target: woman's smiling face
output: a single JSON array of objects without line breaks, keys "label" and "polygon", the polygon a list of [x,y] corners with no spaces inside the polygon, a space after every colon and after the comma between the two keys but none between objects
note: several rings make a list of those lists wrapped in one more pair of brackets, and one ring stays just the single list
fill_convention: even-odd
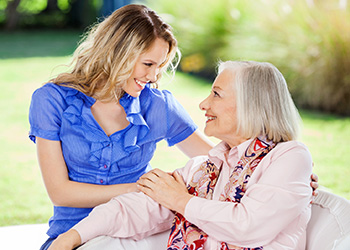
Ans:
[{"label": "woman's smiling face", "polygon": [[147,51],[140,55],[136,61],[133,71],[131,75],[128,79],[123,89],[125,92],[134,97],[138,97],[144,88],[147,83],[155,82],[157,80],[157,76],[160,72],[161,68],[166,60],[169,50],[169,44],[162,39],[156,39],[151,47]]},{"label": "woman's smiling face", "polygon": [[215,80],[212,86],[212,90],[209,96],[204,100],[200,104],[200,109],[206,111],[205,115],[207,119],[206,124],[204,131],[207,136],[213,136],[228,143],[231,147],[237,145],[237,139],[241,140],[236,134],[237,127],[236,108],[236,95],[234,85],[234,73],[226,68],[225,70],[220,73]]}]

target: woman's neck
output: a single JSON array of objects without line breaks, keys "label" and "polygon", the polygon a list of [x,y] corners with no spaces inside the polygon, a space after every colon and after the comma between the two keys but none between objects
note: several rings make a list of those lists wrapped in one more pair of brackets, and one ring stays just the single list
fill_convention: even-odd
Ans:
[{"label": "woman's neck", "polygon": [[229,140],[224,141],[231,147],[229,148],[231,148],[235,147],[248,140],[248,139],[237,136],[234,137]]}]

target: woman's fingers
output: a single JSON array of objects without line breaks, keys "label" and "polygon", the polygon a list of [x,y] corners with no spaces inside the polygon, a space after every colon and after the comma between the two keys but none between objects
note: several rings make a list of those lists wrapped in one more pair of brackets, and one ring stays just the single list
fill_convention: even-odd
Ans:
[{"label": "woman's fingers", "polygon": [[162,176],[163,178],[166,174],[166,176],[170,176],[169,175],[162,171],[158,169],[153,169],[155,170],[152,170],[140,177],[140,178],[137,182],[137,184],[145,188],[147,188],[153,190],[155,189],[157,185],[160,185],[163,180]]},{"label": "woman's fingers", "polygon": [[176,171],[174,171],[172,175],[175,179],[176,181],[180,183],[185,185],[185,183],[182,176]]}]

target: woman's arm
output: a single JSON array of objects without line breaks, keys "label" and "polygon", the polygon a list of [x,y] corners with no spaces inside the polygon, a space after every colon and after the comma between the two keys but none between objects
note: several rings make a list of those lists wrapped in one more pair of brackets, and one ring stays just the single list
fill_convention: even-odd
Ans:
[{"label": "woman's arm", "polygon": [[108,201],[113,197],[122,194],[135,191],[137,190],[136,183],[112,185],[98,185],[76,182],[69,180],[67,169],[63,156],[60,141],[52,141],[37,137],[37,154],[40,167],[46,189],[53,204],[57,206],[80,207],[82,208],[87,207],[94,207]]},{"label": "woman's arm", "polygon": [[49,250],[71,250],[81,245],[82,242],[79,234],[76,230],[72,229],[70,229],[70,230],[58,236],[56,240],[54,240],[48,249]]},{"label": "woman's arm", "polygon": [[192,158],[196,156],[204,155],[208,155],[208,152],[214,147],[214,143],[209,140],[206,136],[197,129],[197,130],[184,140],[177,144],[176,145],[180,150],[190,158]]},{"label": "woman's arm", "polygon": [[107,203],[101,205],[94,208],[90,214],[71,229],[57,238],[49,249],[54,250],[71,249],[83,243],[100,235],[107,235],[113,237],[127,238],[129,237],[135,240],[138,240],[163,231],[170,229],[174,214],[169,210],[161,206],[150,198],[140,192],[138,193],[134,192],[116,197],[112,199]]}]

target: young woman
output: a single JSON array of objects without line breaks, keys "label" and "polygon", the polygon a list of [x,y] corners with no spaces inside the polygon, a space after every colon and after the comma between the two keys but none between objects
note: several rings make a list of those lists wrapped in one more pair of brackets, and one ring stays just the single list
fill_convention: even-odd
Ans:
[{"label": "young woman", "polygon": [[50,227],[47,233],[50,239],[41,247],[45,250],[57,236],[65,232],[89,214],[92,208],[109,200],[115,196],[136,190],[136,180],[152,168],[149,163],[159,141],[165,139],[170,146],[176,145],[189,157],[207,153],[213,145],[196,131],[197,127],[183,108],[168,91],[162,91],[150,87],[156,85],[167,68],[174,69],[176,65],[172,64],[178,50],[176,41],[169,26],[153,11],[143,5],[128,5],[118,10],[92,29],[74,53],[71,71],[60,75],[34,92],[31,103],[29,116],[30,126],[30,139],[36,143],[39,163],[46,188],[54,207],[54,213],[49,222]]}]

